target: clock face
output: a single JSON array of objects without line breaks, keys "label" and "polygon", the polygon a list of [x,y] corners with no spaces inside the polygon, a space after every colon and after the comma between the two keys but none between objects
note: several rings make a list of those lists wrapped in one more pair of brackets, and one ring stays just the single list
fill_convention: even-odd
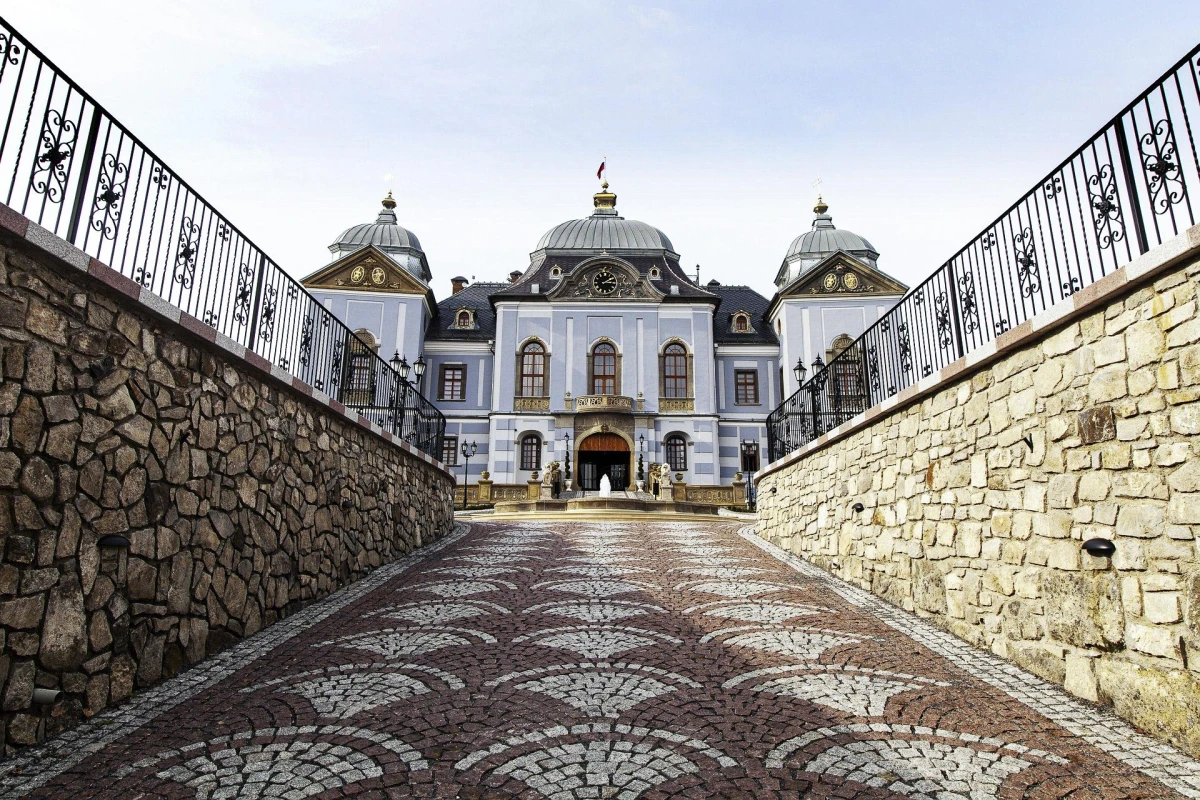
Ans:
[{"label": "clock face", "polygon": [[381,267],[376,266],[371,273],[371,278],[374,284],[378,285],[382,285],[386,278],[386,271]]},{"label": "clock face", "polygon": [[617,283],[616,278],[614,274],[607,270],[600,270],[594,277],[592,283],[593,288],[597,293],[605,295],[612,293],[616,289]]},{"label": "clock face", "polygon": [[859,285],[859,279],[857,275],[851,272],[847,272],[843,277],[843,283],[847,289],[853,291],[857,289]]},{"label": "clock face", "polygon": [[361,265],[354,268],[351,273],[351,281],[355,283],[361,283],[365,275],[365,268]]},{"label": "clock face", "polygon": [[838,276],[834,273],[831,272],[826,275],[823,280],[823,285],[826,290],[832,290],[836,288],[838,281]]}]

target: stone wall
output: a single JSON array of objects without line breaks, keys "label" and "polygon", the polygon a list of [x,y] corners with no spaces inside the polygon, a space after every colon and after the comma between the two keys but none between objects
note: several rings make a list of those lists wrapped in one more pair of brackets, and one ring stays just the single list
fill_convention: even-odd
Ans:
[{"label": "stone wall", "polygon": [[[877,409],[765,470],[759,484],[759,535],[866,589],[1091,700],[1105,703],[1142,729],[1200,756],[1200,338],[1200,227],[1188,234],[1012,333],[986,358],[957,364],[888,409]],[[1089,556],[1080,544],[1096,537],[1116,542],[1112,559]]]},{"label": "stone wall", "polygon": [[[49,243],[66,261],[27,241],[46,234],[5,209],[0,244],[0,498],[0,737],[6,748],[31,744],[210,655],[450,529],[452,477],[440,466],[344,415],[337,405],[271,377],[270,368],[215,345],[216,333],[190,318],[172,323],[129,296],[86,274],[127,290],[128,281],[88,259],[61,242]],[[109,535],[127,537],[129,547],[100,547],[97,541]],[[34,688],[62,691],[55,702],[37,703]]]}]

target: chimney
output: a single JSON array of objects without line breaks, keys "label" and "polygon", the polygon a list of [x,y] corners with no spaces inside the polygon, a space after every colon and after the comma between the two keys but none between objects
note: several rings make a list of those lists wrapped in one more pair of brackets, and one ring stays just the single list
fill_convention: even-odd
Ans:
[{"label": "chimney", "polygon": [[466,278],[462,276],[458,276],[451,278],[452,288],[452,294],[456,294],[463,290],[467,286],[468,282]]},{"label": "chimney", "polygon": [[522,274],[520,271],[515,271],[515,270],[509,273],[509,283],[515,283],[521,278]]}]

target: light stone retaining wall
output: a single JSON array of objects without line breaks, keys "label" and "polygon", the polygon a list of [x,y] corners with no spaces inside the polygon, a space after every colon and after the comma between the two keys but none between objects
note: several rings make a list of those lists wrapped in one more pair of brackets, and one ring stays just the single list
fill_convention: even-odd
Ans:
[{"label": "light stone retaining wall", "polygon": [[[1105,704],[1145,731],[1200,756],[1200,323],[1200,231],[1197,227],[1006,336],[986,354],[970,357],[767,468],[759,475],[759,536],[1064,687],[1077,696]],[[1116,542],[1113,558],[1094,558],[1081,550],[1082,541],[1099,537]]]},{"label": "light stone retaining wall", "polygon": [[[227,342],[220,346],[216,331],[160,302],[151,307],[139,287],[0,206],[0,602],[0,740],[6,749],[34,743],[228,646],[380,566],[450,532],[453,479],[444,466],[345,412],[343,407]],[[98,548],[97,540],[111,533],[129,538],[129,548]],[[35,687],[62,691],[57,703],[38,705],[33,699]]]}]

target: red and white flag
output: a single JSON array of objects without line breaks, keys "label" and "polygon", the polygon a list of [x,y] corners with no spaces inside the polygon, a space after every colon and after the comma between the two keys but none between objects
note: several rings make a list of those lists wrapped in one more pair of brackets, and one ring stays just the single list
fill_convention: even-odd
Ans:
[{"label": "red and white flag", "polygon": [[602,179],[603,176],[606,170],[606,160],[602,161],[597,172],[597,180]]}]

